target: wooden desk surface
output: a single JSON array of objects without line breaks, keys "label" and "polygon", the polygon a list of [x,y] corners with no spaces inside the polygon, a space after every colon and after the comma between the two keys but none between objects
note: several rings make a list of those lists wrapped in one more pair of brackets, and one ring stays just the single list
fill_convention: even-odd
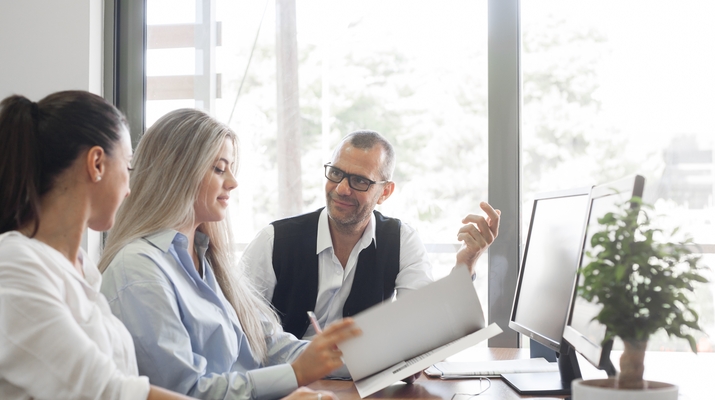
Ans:
[{"label": "wooden desk surface", "polygon": [[[697,355],[690,353],[658,352],[647,352],[645,362],[645,378],[678,384],[680,388],[680,400],[692,400],[708,398],[712,394],[711,385],[715,371],[715,353],[701,353]],[[481,391],[479,380],[443,380],[427,377],[423,374],[413,385],[397,383],[368,397],[372,399],[379,398],[392,399],[451,399],[455,393],[477,393]],[[565,397],[553,396],[520,396],[499,378],[491,378],[491,387],[473,400],[495,399],[504,400],[528,398],[533,400],[560,399]],[[529,358],[529,349],[497,348],[474,348],[469,350],[471,359],[490,360]],[[341,400],[359,400],[360,396],[351,381],[340,381],[323,380],[310,384],[310,388],[318,390],[329,390],[337,394]],[[594,368],[580,357],[580,365],[585,379],[605,377],[605,373]],[[619,352],[614,352],[611,358],[618,369]],[[468,400],[468,396],[459,396],[454,400]]]},{"label": "wooden desk surface", "polygon": [[[427,377],[423,374],[414,384],[409,385],[400,383],[395,384],[372,395],[368,398],[411,399],[451,399],[455,393],[466,393],[473,394],[478,393],[487,386],[486,381],[482,381],[482,388],[478,379],[458,380],[444,380]],[[499,378],[491,378],[491,387],[473,400],[494,399],[519,399],[523,398],[540,399],[561,399],[565,397],[544,397],[520,396]],[[329,390],[335,393],[342,400],[359,400],[360,396],[351,381],[343,381],[321,380],[310,385],[309,387],[316,390]],[[473,354],[478,354],[480,360],[494,360],[524,358],[529,358],[529,351],[524,349],[492,348],[479,348],[473,350]],[[467,400],[469,396],[459,396],[454,400]]]}]

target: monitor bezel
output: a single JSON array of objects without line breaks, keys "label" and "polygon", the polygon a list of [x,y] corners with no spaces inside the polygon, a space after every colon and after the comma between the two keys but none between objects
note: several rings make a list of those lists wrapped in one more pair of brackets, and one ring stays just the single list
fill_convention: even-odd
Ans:
[{"label": "monitor bezel", "polygon": [[[531,230],[534,220],[536,208],[539,201],[557,198],[562,198],[580,196],[590,196],[592,186],[587,186],[564,190],[544,192],[542,192],[535,195],[532,202],[531,212],[527,234],[520,262],[520,266],[517,283],[514,295],[509,322],[509,328],[534,340],[552,350],[558,353],[562,353],[562,342],[556,342],[540,333],[533,330],[519,323],[515,319],[518,306],[518,302],[523,280],[525,264],[529,250]],[[568,322],[570,315],[570,307],[567,307],[567,313],[564,319],[564,325]],[[589,210],[586,210],[586,217]],[[574,264],[574,269],[578,266]],[[586,218],[583,222],[585,225]]]},{"label": "monitor bezel", "polygon": [[[616,373],[610,359],[610,353],[612,346],[612,340],[604,343],[593,343],[587,339],[575,328],[571,325],[575,303],[578,296],[577,290],[581,274],[577,273],[573,285],[571,303],[569,307],[568,320],[564,330],[562,341],[571,347],[593,365],[600,369],[606,370],[611,375]],[[642,198],[646,179],[640,175],[632,175],[620,179],[593,187],[589,200],[589,205],[585,223],[579,255],[578,268],[583,264],[586,242],[588,238],[588,225],[595,200],[618,193],[631,192],[629,199],[635,196]]]}]

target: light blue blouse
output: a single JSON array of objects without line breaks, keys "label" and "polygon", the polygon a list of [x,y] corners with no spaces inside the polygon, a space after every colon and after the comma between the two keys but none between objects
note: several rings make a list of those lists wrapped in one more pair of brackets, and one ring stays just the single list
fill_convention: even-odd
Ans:
[{"label": "light blue blouse", "polygon": [[116,255],[103,275],[101,291],[107,298],[112,311],[124,324],[132,335],[136,349],[139,374],[148,376],[152,384],[202,399],[270,399],[285,396],[297,387],[296,377],[290,364],[303,351],[308,342],[299,340],[279,328],[277,332],[265,334],[270,356],[266,367],[255,361],[234,309],[224,296],[205,257],[209,238],[197,231],[195,242],[204,270],[204,279],[199,275],[187,250],[188,238],[175,230],[167,230],[136,240],[125,247]]}]

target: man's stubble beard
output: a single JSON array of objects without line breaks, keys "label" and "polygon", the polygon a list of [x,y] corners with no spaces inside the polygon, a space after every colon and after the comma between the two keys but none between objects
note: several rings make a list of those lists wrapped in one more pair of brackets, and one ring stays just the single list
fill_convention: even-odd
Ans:
[{"label": "man's stubble beard", "polygon": [[[353,230],[371,216],[372,210],[367,204],[359,205],[355,212],[344,218],[340,217],[337,212],[333,213],[331,208],[332,202],[332,197],[330,193],[326,195],[327,210],[329,218],[335,223],[340,230],[351,231]],[[354,200],[350,198],[346,198],[345,202],[349,202],[355,204]],[[342,200],[339,196],[335,195],[338,199]]]}]

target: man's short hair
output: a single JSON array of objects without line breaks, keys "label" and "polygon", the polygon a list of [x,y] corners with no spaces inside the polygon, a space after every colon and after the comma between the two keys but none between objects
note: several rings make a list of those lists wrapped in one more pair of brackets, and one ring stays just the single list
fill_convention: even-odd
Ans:
[{"label": "man's short hair", "polygon": [[354,147],[360,149],[371,149],[377,145],[380,145],[383,149],[385,156],[384,162],[382,164],[380,170],[381,180],[391,180],[395,165],[395,152],[391,143],[378,132],[370,130],[359,130],[351,133],[344,137],[338,150],[342,147],[342,143],[348,142]]}]

